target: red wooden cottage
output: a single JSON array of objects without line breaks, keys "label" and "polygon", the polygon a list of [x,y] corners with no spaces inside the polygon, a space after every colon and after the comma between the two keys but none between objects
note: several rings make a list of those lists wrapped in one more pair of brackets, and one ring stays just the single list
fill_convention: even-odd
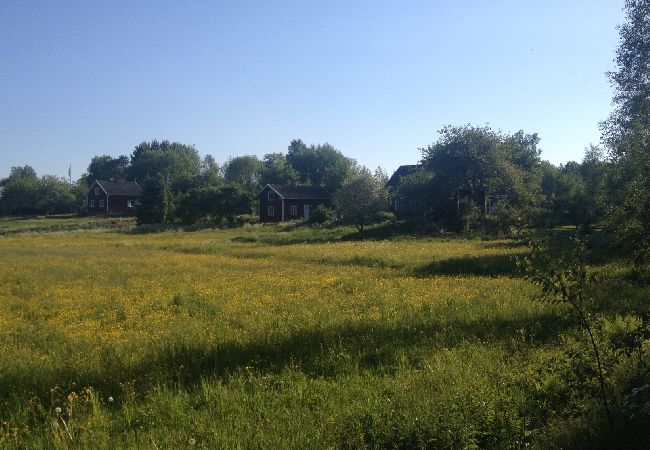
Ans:
[{"label": "red wooden cottage", "polygon": [[140,196],[144,193],[137,183],[128,181],[112,181],[96,180],[90,187],[87,197],[88,214],[133,214],[135,203]]},{"label": "red wooden cottage", "polygon": [[261,222],[277,222],[300,219],[309,220],[310,212],[319,205],[326,205],[330,203],[331,199],[331,195],[323,188],[319,186],[303,186],[289,185],[267,184],[258,195],[260,208],[259,213]]}]

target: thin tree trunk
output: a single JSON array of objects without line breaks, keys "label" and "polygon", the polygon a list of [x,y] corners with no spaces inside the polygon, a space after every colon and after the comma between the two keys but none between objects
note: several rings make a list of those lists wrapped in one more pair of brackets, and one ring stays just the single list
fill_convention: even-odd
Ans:
[{"label": "thin tree trunk", "polygon": [[580,308],[575,302],[571,302],[572,305],[577,312],[583,325],[584,325],[588,333],[593,350],[596,357],[599,381],[603,404],[607,417],[610,428],[614,427],[609,407],[604,377],[598,348],[590,325]]}]

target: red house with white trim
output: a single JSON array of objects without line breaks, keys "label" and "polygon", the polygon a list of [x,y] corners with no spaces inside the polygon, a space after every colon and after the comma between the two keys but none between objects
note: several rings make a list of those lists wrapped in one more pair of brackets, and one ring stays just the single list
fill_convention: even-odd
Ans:
[{"label": "red house with white trim", "polygon": [[319,186],[303,186],[289,185],[267,184],[262,190],[258,196],[259,200],[259,205],[260,222],[278,222],[303,219],[304,220],[309,220],[310,214],[318,205],[328,205],[331,201],[331,195],[323,188]]},{"label": "red house with white trim", "polygon": [[90,186],[87,198],[88,214],[133,214],[136,200],[142,196],[143,192],[139,185],[135,182],[125,181],[114,181],[97,180]]}]

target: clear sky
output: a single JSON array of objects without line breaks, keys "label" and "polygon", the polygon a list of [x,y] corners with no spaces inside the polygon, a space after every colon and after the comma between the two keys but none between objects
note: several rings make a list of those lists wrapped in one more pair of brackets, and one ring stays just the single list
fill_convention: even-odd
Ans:
[{"label": "clear sky", "polygon": [[612,89],[604,73],[614,68],[613,59],[618,40],[617,24],[623,23],[622,0],[564,0],[292,1],[72,1],[0,0],[0,178],[7,175],[11,166],[31,164],[39,174],[67,175],[68,163],[75,179],[85,170],[93,155],[128,155],[142,140],[165,139],[195,145],[201,155],[212,154],[220,163],[233,155],[284,152],[292,139],[299,138],[309,144],[327,142],[371,169],[379,165],[388,170],[420,160],[419,148],[434,142],[444,125],[486,124],[506,132],[537,132],[541,138],[542,157],[556,163],[581,159],[584,147],[599,140],[598,124],[611,110]]}]

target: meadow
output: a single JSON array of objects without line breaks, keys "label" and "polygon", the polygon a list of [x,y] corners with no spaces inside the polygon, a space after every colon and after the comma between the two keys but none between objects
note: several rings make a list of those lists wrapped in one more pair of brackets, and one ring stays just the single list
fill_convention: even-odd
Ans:
[{"label": "meadow", "polygon": [[251,227],[189,231],[136,229],[128,222],[89,226],[75,222],[68,229],[4,220],[0,230],[0,297],[0,448],[592,448],[622,442],[629,446],[642,445],[650,411],[649,369],[648,287],[627,279],[620,262],[598,260],[591,269],[602,274],[601,284],[592,293],[591,315],[603,355],[615,424],[609,429],[598,398],[598,383],[589,344],[568,306],[541,301],[539,290],[519,274],[513,258],[526,250],[516,241],[453,237],[401,237],[357,239],[352,229]]}]

